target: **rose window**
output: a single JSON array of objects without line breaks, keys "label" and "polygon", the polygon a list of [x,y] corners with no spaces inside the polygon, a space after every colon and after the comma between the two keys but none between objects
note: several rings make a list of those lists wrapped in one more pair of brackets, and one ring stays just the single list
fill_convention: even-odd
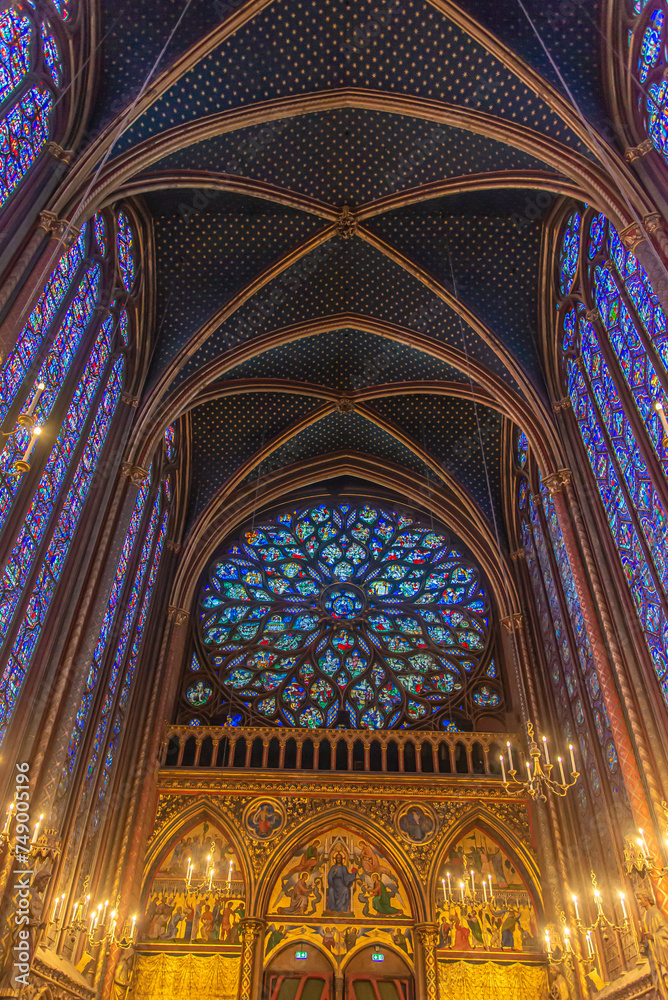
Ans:
[{"label": "rose window", "polygon": [[478,568],[452,545],[445,532],[422,525],[413,517],[373,506],[327,505],[282,514],[242,534],[214,564],[200,598],[199,637],[204,663],[195,658],[192,669],[206,676],[187,678],[186,704],[200,713],[192,722],[234,719],[256,724],[262,720],[295,727],[327,727],[343,721],[355,728],[424,727],[471,728],[477,715],[501,710],[503,699],[496,666],[490,660],[489,606]]}]

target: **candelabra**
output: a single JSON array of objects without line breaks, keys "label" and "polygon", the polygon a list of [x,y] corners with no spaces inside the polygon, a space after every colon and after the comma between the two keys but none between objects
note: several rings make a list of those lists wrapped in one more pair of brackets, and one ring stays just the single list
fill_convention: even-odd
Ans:
[{"label": "candelabra", "polygon": [[[196,885],[192,885],[192,877],[194,870],[194,865],[190,857],[188,860],[188,866],[185,879],[186,885],[186,892],[200,892],[206,889],[210,892],[213,890],[213,883],[215,872],[214,863],[212,859],[212,855],[208,855],[206,861],[207,861],[206,874],[202,882]],[[227,878],[227,885],[229,889],[231,885],[233,870],[233,860],[230,860]],[[215,845],[212,841],[212,850],[215,849]]]},{"label": "candelabra", "polygon": [[649,877],[660,878],[668,874],[668,868],[657,864],[655,857],[650,851],[646,842],[643,830],[639,829],[637,838],[627,837],[624,846],[624,866],[627,874],[643,878]]},{"label": "candelabra", "polygon": [[115,944],[124,950],[133,946],[136,934],[136,915],[131,918],[126,918],[121,934],[117,935],[118,922],[117,909],[112,910],[107,921],[109,901],[100,904],[89,913],[90,895],[75,903],[69,923],[65,924],[65,892],[54,901],[50,924],[56,931],[62,930],[85,935],[91,947]]},{"label": "candelabra", "polygon": [[[560,913],[561,932],[564,944],[556,949],[550,935],[549,929],[545,931],[546,951],[550,965],[559,965],[565,962],[574,967],[576,963],[591,967],[598,962],[597,948],[594,936],[594,931],[607,929],[616,933],[631,932],[638,952],[640,952],[634,925],[627,911],[625,894],[620,891],[619,896],[623,919],[622,924],[617,924],[614,919],[610,919],[604,912],[601,894],[598,888],[595,874],[592,870],[591,875],[596,912],[596,918],[591,924],[587,924],[581,919],[577,895],[571,897],[575,913],[575,926],[578,933],[584,937],[585,950],[581,956],[577,955],[572,946],[570,929],[567,924],[565,914]],[[562,954],[558,959],[555,954],[557,950]]]},{"label": "candelabra", "polygon": [[518,773],[514,766],[513,753],[510,742],[507,743],[508,760],[510,765],[507,779],[504,756],[500,755],[504,790],[511,796],[529,795],[532,799],[542,802],[546,801],[545,791],[549,791],[563,798],[576,783],[580,773],[576,770],[573,746],[569,746],[571,765],[571,780],[566,782],[562,757],[557,757],[561,781],[557,781],[552,778],[553,765],[551,761],[546,737],[542,738],[543,750],[534,740],[534,726],[528,721],[527,726],[528,749],[531,760],[526,762],[527,772],[527,781],[521,780],[517,777]]},{"label": "candelabra", "polygon": [[12,801],[8,807],[4,826],[0,832],[0,849],[8,848],[11,855],[17,857],[19,863],[29,863],[50,861],[55,862],[61,853],[61,848],[58,831],[54,829],[44,829],[40,834],[40,829],[44,818],[42,813],[34,824],[32,836],[28,842],[29,833],[21,834],[12,842],[11,835],[11,827],[14,817],[15,805]]}]

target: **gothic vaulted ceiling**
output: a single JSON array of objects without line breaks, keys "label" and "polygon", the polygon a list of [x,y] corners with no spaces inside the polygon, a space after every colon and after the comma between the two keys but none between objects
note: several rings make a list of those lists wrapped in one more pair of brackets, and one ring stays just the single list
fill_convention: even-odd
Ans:
[{"label": "gothic vaulted ceiling", "polygon": [[157,340],[143,406],[147,429],[188,412],[193,447],[189,527],[236,487],[300,462],[340,455],[367,457],[440,487],[491,528],[502,523],[501,490],[509,419],[538,428],[550,420],[537,344],[541,221],[561,194],[585,197],[587,181],[599,169],[587,127],[600,128],[605,120],[599,57],[599,3],[550,5],[543,0],[388,0],[379,4],[363,0],[178,0],[155,7],[154,0],[102,0],[99,95],[92,128],[99,142],[100,199],[141,196],[154,224]]}]

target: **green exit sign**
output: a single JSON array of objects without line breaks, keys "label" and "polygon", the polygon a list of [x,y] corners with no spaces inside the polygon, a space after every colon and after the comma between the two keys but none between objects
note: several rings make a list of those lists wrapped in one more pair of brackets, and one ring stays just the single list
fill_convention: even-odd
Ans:
[{"label": "green exit sign", "polygon": [[299,960],[303,960],[307,959],[308,955],[307,951],[302,950],[298,950],[295,954],[295,958]]},{"label": "green exit sign", "polygon": [[379,962],[385,961],[384,960],[384,954],[379,952],[374,952],[376,953],[372,953],[372,961]]}]

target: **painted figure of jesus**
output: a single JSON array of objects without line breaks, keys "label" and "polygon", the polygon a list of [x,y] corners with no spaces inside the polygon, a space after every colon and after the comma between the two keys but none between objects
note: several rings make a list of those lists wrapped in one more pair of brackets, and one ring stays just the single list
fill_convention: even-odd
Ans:
[{"label": "painted figure of jesus", "polygon": [[343,856],[338,852],[335,856],[335,864],[329,869],[328,879],[327,911],[333,913],[351,913],[351,889],[357,878],[357,869],[353,867],[350,873],[343,863]]}]

